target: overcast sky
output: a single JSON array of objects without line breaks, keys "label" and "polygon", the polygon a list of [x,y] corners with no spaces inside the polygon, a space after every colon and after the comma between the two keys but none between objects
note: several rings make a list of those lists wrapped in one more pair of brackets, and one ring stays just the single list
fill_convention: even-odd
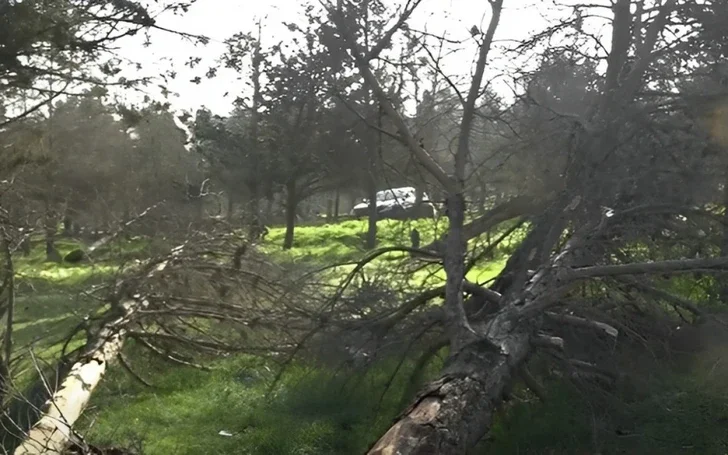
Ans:
[{"label": "overcast sky", "polygon": [[[195,111],[199,106],[206,106],[214,112],[225,115],[230,109],[232,100],[245,90],[243,83],[235,78],[240,76],[223,70],[215,79],[205,80],[197,86],[189,80],[203,73],[223,51],[222,41],[239,31],[252,31],[258,18],[264,18],[263,43],[269,43],[286,39],[291,33],[282,25],[283,21],[300,22],[302,6],[300,0],[198,0],[184,16],[166,15],[158,18],[158,23],[168,28],[209,37],[212,41],[206,46],[197,46],[171,34],[154,31],[149,48],[142,46],[142,37],[135,37],[122,43],[120,51],[124,57],[142,63],[144,74],[157,74],[173,66],[179,75],[169,88],[180,94],[171,100],[175,109]],[[490,16],[490,8],[486,0],[425,0],[410,22],[412,27],[436,33],[446,31],[455,38],[465,38],[472,26],[486,27]],[[502,42],[523,38],[547,25],[547,19],[560,12],[554,11],[552,0],[506,0],[496,39]],[[446,70],[452,74],[464,75],[469,73],[475,50],[472,48],[451,57]],[[497,52],[492,55],[492,75],[513,63],[500,57]],[[183,65],[192,56],[204,57],[199,69],[191,70]],[[405,0],[389,0],[394,4],[403,4]]]}]

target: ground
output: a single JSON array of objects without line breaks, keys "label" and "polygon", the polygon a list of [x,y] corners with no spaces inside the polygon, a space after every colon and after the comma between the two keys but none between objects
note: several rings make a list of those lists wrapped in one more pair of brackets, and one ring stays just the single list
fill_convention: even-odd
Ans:
[{"label": "ground", "polygon": [[[95,395],[79,429],[93,444],[134,446],[151,455],[182,454],[360,454],[385,430],[407,397],[407,383],[412,366],[408,361],[389,384],[396,363],[382,363],[364,376],[298,366],[288,369],[279,387],[269,394],[268,385],[275,372],[268,364],[247,356],[235,356],[215,361],[210,372],[152,362],[129,345],[126,352],[137,369],[154,387],[143,386],[118,366],[113,368]],[[662,385],[649,397],[631,398],[621,407],[603,404],[612,402],[584,396],[582,391],[563,383],[547,384],[548,402],[539,404],[524,390],[515,391],[522,400],[506,408],[494,427],[490,440],[473,453],[523,454],[692,453],[724,455],[728,450],[728,387],[717,386],[708,379],[683,375],[660,379]],[[60,341],[70,332],[81,314],[96,305],[78,291],[107,278],[119,268],[115,261],[71,266],[43,263],[41,251],[35,249],[30,257],[18,259],[19,294],[15,349],[26,352],[30,349],[41,359],[50,361],[60,350]],[[282,228],[273,228],[261,248],[282,264],[347,262],[361,258],[366,222],[349,221],[338,224],[297,228],[294,249],[283,253],[280,248],[284,234]],[[425,221],[410,222],[386,221],[380,223],[380,245],[407,245],[410,229],[414,226],[421,232],[423,245],[445,230],[441,224]],[[495,276],[503,266],[506,254],[518,239],[517,234],[485,265],[470,272],[469,279],[482,283]],[[143,241],[126,242],[107,257],[132,256],[144,249]],[[421,272],[412,279],[415,284],[443,280],[443,275]],[[28,361],[15,365],[22,382],[23,372],[32,366]],[[76,247],[71,241],[59,243],[62,254]],[[397,252],[370,267],[385,267]],[[436,372],[438,358],[425,376]],[[337,273],[343,273],[353,266],[342,266]]]}]

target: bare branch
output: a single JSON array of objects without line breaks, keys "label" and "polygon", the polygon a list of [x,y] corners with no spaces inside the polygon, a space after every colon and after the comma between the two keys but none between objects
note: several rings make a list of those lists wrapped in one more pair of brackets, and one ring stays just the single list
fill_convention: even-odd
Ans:
[{"label": "bare branch", "polygon": [[673,305],[686,310],[698,316],[703,314],[703,311],[698,308],[695,304],[687,300],[681,298],[663,290],[653,287],[634,279],[627,277],[619,277],[617,279],[641,291],[663,300]]},{"label": "bare branch", "polygon": [[534,347],[548,349],[554,349],[558,351],[564,351],[564,341],[562,338],[543,334],[540,334],[532,338],[531,343]]},{"label": "bare branch", "polygon": [[367,63],[372,60],[378,58],[380,53],[389,45],[394,34],[403,27],[412,14],[422,1],[423,0],[408,0],[403,12],[397,22],[390,27],[379,42],[368,51],[364,59]]},{"label": "bare branch", "polygon": [[[501,223],[519,217],[529,215],[535,210],[543,206],[543,202],[532,197],[523,196],[509,200],[493,208],[483,215],[463,226],[463,237],[465,241],[479,236]],[[439,251],[443,246],[445,239],[441,238],[430,244],[421,248],[425,250],[434,250]]]},{"label": "bare branch", "polygon": [[555,321],[562,324],[567,324],[579,327],[588,328],[594,330],[601,331],[613,338],[617,338],[619,331],[614,327],[605,323],[567,314],[559,314],[551,312],[545,312],[546,316]]},{"label": "bare branch", "polygon": [[492,45],[493,37],[498,26],[502,9],[503,0],[490,0],[492,13],[490,22],[487,31],[479,49],[479,55],[475,71],[464,107],[460,127],[458,142],[458,147],[455,159],[455,175],[458,180],[459,185],[464,185],[465,169],[470,151],[469,144],[472,127],[472,123],[475,116],[475,104],[481,92],[481,87],[487,61],[487,58]]},{"label": "bare branch", "polygon": [[147,381],[142,378],[139,374],[134,371],[128,362],[127,362],[122,353],[118,353],[117,359],[124,369],[136,380],[142,384],[147,387],[153,387],[153,385]]},{"label": "bare branch", "polygon": [[411,133],[400,113],[395,108],[363,56],[354,36],[352,35],[339,11],[326,4],[324,4],[331,18],[345,42],[357,67],[379,102],[385,112],[392,120],[410,151],[445,189],[455,189],[454,183],[438,163],[418,142]]},{"label": "bare branch", "polygon": [[670,273],[678,273],[709,269],[722,270],[728,269],[728,257],[717,257],[719,258],[670,260],[665,261],[616,265],[591,266],[572,269],[566,273],[568,278],[577,279],[581,279],[614,276],[645,274]]}]

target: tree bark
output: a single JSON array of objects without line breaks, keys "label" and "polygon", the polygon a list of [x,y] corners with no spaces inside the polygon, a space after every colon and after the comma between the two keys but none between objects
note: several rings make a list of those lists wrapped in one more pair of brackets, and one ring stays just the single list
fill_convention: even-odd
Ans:
[{"label": "tree bark", "polygon": [[[135,298],[127,299],[113,306],[107,313],[104,321],[94,337],[89,340],[69,370],[63,359],[57,370],[63,372],[68,371],[59,387],[45,404],[38,419],[31,427],[24,439],[14,450],[14,455],[62,454],[73,440],[73,427],[89,403],[92,394],[102,379],[108,367],[109,362],[117,358],[122,349],[127,333],[127,326],[137,312],[149,304],[145,296],[135,296]],[[150,278],[165,269],[171,260],[182,253],[182,247],[177,247],[172,250],[170,258],[157,264],[145,277]]]},{"label": "tree bark", "polygon": [[283,246],[284,251],[293,248],[296,215],[296,211],[298,203],[298,198],[296,192],[295,182],[289,182],[286,186],[286,228]]},{"label": "tree bark", "polygon": [[373,176],[370,177],[367,182],[367,198],[369,202],[368,211],[368,226],[365,246],[367,250],[372,250],[376,248],[377,240],[377,223],[378,219],[377,204],[377,190],[376,183]]},{"label": "tree bark", "polygon": [[463,347],[473,333],[466,316],[463,305],[463,282],[465,274],[465,266],[464,262],[467,243],[463,235],[463,229],[466,205],[464,195],[460,193],[450,195],[446,201],[449,224],[446,247],[444,258],[444,266],[446,273],[446,290],[444,308],[447,322],[446,329],[450,342],[451,351],[456,353]]},{"label": "tree bark", "polygon": [[116,358],[123,345],[123,330],[111,335],[97,347],[86,352],[79,361],[75,363],[57,391],[53,395],[47,404],[41,417],[30,430],[26,438],[14,451],[14,455],[62,454],[73,438],[73,426],[81,415],[89,402],[91,395],[100,382],[110,361]]},{"label": "tree bark", "polygon": [[338,223],[339,219],[340,201],[340,190],[337,188],[335,191],[334,207],[333,220],[334,223]]},{"label": "tree bark", "polygon": [[11,383],[10,372],[10,362],[12,357],[13,337],[14,320],[15,298],[15,291],[14,266],[10,246],[10,240],[3,228],[2,237],[2,247],[5,258],[5,270],[6,276],[5,291],[7,292],[5,305],[3,305],[3,312],[6,317],[5,331],[3,342],[3,355],[0,361],[0,396],[3,400],[8,390],[7,385]]},{"label": "tree bark", "polygon": [[74,235],[74,223],[72,219],[69,215],[65,215],[63,221],[63,235],[66,236],[70,236]]},{"label": "tree bark", "polygon": [[506,327],[510,327],[504,313],[485,327],[475,329],[482,333],[492,332],[495,339],[500,339],[501,353],[482,343],[470,343],[449,359],[439,379],[427,385],[413,403],[369,451],[368,455],[463,454],[480,440],[488,430],[502,397],[530,352],[529,334],[521,329],[509,333]]}]

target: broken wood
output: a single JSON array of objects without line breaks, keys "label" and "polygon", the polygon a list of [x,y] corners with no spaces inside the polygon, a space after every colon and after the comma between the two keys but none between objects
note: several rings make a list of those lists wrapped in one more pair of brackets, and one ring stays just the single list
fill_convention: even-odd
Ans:
[{"label": "broken wood", "polygon": [[[89,403],[92,394],[102,379],[108,368],[109,363],[120,355],[127,333],[127,326],[139,310],[149,305],[149,301],[143,295],[134,295],[112,305],[94,337],[88,341],[60,385],[44,405],[40,416],[27,433],[24,440],[15,448],[14,455],[41,455],[62,454],[74,440],[73,427]],[[171,250],[171,254],[164,260],[149,263],[146,268],[146,278],[151,278],[156,274],[164,270],[172,260],[180,255],[184,246],[179,246]],[[122,289],[123,282],[116,287]]]},{"label": "broken wood", "polygon": [[451,454],[461,453],[478,442],[488,430],[504,392],[510,384],[520,364],[527,358],[530,348],[528,333],[521,330],[506,334],[506,317],[504,313],[485,328],[475,328],[477,332],[493,330],[498,332],[493,337],[503,337],[498,344],[502,351],[484,348],[483,343],[475,342],[465,346],[459,353],[449,359],[439,379],[427,385],[415,401],[369,451],[369,455],[399,454],[404,455],[432,453]]},{"label": "broken wood", "polygon": [[57,391],[53,395],[47,404],[42,416],[30,430],[21,445],[14,450],[14,455],[62,454],[73,439],[73,426],[87,406],[93,392],[100,382],[108,367],[108,363],[117,356],[123,346],[123,332],[119,331],[102,342],[96,347],[84,353],[81,359],[75,363]]}]

